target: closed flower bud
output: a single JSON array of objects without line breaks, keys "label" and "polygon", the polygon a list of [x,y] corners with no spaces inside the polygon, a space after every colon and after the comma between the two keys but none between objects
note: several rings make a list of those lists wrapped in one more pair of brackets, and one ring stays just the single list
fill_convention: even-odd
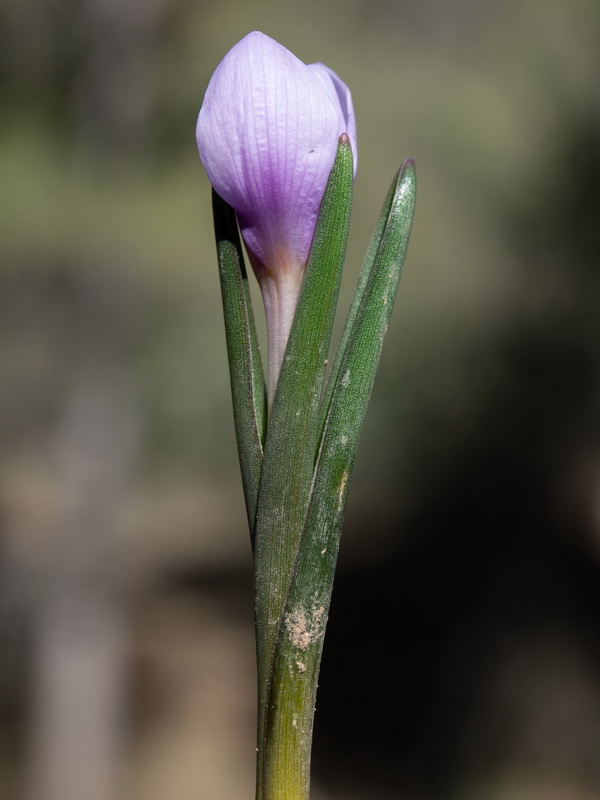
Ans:
[{"label": "closed flower bud", "polygon": [[336,74],[322,64],[305,65],[284,47],[262,33],[253,32],[233,47],[216,69],[209,83],[197,123],[197,139],[200,156],[214,189],[235,210],[244,242],[261,289],[265,306],[269,352],[269,397],[273,397],[311,246],[321,202],[336,153],[340,134],[348,133],[356,161],[356,129],[350,92]]}]

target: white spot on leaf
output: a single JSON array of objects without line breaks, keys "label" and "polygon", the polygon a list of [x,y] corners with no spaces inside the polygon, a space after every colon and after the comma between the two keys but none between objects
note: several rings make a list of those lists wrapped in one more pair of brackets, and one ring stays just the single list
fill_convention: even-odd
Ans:
[{"label": "white spot on leaf", "polygon": [[285,624],[289,638],[293,645],[299,650],[304,651],[314,642],[320,638],[324,632],[325,620],[325,611],[324,607],[315,605],[312,609],[308,611],[302,608],[298,608],[286,615]]}]

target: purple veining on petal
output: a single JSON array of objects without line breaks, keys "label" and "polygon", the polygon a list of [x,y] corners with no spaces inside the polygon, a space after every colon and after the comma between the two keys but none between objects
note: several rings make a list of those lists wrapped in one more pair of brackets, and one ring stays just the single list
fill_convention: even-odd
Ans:
[{"label": "purple veining on petal", "polygon": [[236,44],[218,66],[209,83],[198,119],[196,134],[201,158],[213,187],[236,212],[242,235],[261,288],[265,305],[269,351],[269,397],[272,401],[323,196],[336,153],[340,134],[348,133],[356,160],[356,130],[350,92],[336,74],[322,64],[306,65],[285,48],[262,33],[253,32]]},{"label": "purple veining on petal", "polygon": [[265,35],[255,32],[242,39],[224,58],[211,79],[198,120],[197,135],[200,154],[210,179],[217,192],[236,210],[245,242],[256,260],[270,270],[303,266],[307,258],[322,197],[335,155],[343,115],[340,97],[351,107],[346,95],[337,88],[342,82],[323,65],[307,66],[286,49]]},{"label": "purple veining on petal", "polygon": [[348,87],[333,70],[321,63],[316,63],[307,65],[320,79],[333,102],[340,110],[340,128],[339,133],[348,133],[353,154],[354,170],[355,176],[357,165],[357,140],[356,123],[351,94]]}]

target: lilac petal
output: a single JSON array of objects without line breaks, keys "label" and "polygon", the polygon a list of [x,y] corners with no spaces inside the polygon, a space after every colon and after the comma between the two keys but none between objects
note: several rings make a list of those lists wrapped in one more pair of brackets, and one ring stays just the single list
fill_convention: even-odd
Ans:
[{"label": "lilac petal", "polygon": [[215,189],[236,211],[244,239],[256,268],[272,271],[302,268],[306,263],[324,190],[335,157],[340,129],[340,103],[333,100],[331,91],[314,69],[309,68],[282,46],[262,33],[254,32],[242,39],[225,57],[211,78],[199,116],[196,133],[200,155],[210,180]]},{"label": "lilac petal", "polygon": [[333,70],[321,63],[307,65],[321,81],[332,100],[339,108],[341,116],[339,133],[348,133],[352,149],[354,165],[354,172],[356,176],[357,158],[357,140],[356,123],[351,93],[348,87]]}]

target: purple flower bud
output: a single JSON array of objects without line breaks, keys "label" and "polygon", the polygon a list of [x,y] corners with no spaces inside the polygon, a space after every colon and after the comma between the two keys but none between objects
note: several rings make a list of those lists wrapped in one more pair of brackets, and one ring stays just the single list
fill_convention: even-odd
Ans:
[{"label": "purple flower bud", "polygon": [[249,257],[260,284],[265,305],[269,348],[269,394],[272,399],[285,349],[325,188],[335,157],[340,133],[348,133],[356,160],[356,128],[350,92],[338,76],[323,64],[305,65],[284,47],[262,33],[252,32],[233,47],[216,69],[209,83],[198,119],[196,134],[200,156],[214,189],[235,210]]}]

